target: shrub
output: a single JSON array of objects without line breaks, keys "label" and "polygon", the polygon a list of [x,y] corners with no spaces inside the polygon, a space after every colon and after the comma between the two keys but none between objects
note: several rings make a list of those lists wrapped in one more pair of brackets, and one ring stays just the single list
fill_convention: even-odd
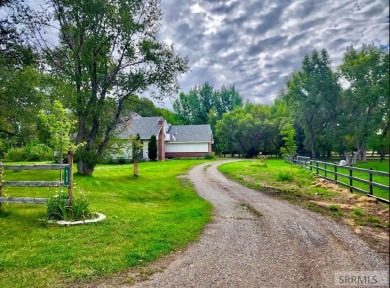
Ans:
[{"label": "shrub", "polygon": [[370,215],[370,216],[367,217],[367,221],[375,224],[379,224],[380,223],[380,219],[378,217]]},{"label": "shrub", "polygon": [[73,206],[68,205],[67,193],[61,191],[59,194],[52,197],[48,199],[47,206],[47,220],[67,220],[74,221],[86,219],[91,216],[89,209],[89,201],[84,198],[85,197],[79,196],[73,198]]},{"label": "shrub", "polygon": [[364,214],[360,209],[356,208],[353,210],[354,215],[359,216],[363,216]]},{"label": "shrub", "polygon": [[209,160],[215,159],[216,158],[214,153],[212,151],[211,153],[207,153],[204,155],[204,159]]},{"label": "shrub", "polygon": [[25,149],[25,160],[30,161],[36,161],[53,160],[53,152],[51,148],[44,144],[29,144]]},{"label": "shrub", "polygon": [[40,144],[32,143],[24,147],[17,148],[13,148],[9,149],[5,155],[5,159],[9,161],[13,161],[17,162],[22,161],[36,161],[53,160],[53,152],[51,148],[44,144]]},{"label": "shrub", "polygon": [[334,211],[339,211],[339,206],[337,205],[330,205],[329,208],[329,210]]},{"label": "shrub", "polygon": [[123,157],[119,157],[118,160],[118,164],[125,164],[126,162],[125,158]]},{"label": "shrub", "polygon": [[293,176],[292,172],[284,171],[279,172],[276,176],[276,180],[280,182],[292,182],[293,180]]},{"label": "shrub", "polygon": [[152,135],[149,143],[148,144],[148,156],[151,161],[155,161],[156,160],[158,155],[157,154],[157,140],[155,135]]},{"label": "shrub", "polygon": [[13,148],[9,149],[5,155],[5,159],[8,161],[13,161],[17,162],[25,160],[25,148],[23,147],[19,148]]}]

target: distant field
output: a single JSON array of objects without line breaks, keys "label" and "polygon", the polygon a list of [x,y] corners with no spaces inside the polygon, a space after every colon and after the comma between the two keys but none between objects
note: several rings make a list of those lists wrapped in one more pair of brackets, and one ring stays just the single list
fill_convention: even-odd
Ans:
[{"label": "distant field", "polygon": [[[366,163],[358,163],[353,166],[359,168],[368,169],[372,168],[374,170],[378,171],[389,172],[389,162],[387,161],[380,162],[379,160],[371,160]],[[385,199],[389,199],[389,191],[377,187],[373,187],[373,195]],[[373,175],[373,182],[377,182],[377,183],[389,186],[389,177],[383,176]],[[365,180],[369,180],[369,174],[365,172],[356,171],[352,171],[354,177],[360,178]],[[369,191],[369,185],[367,184],[361,183],[357,181],[353,181],[353,186],[357,187],[366,191]],[[337,167],[337,171],[342,174],[349,175],[349,170],[345,168],[341,167]],[[349,179],[339,176],[338,181],[349,185]],[[327,176],[330,178],[334,178],[334,176],[327,172]],[[325,175],[324,171],[319,170],[319,175]],[[327,166],[327,170],[332,170],[332,167]],[[323,164],[319,164],[319,167],[325,168]],[[313,167],[313,172],[315,169]]]},{"label": "distant field", "polygon": [[[120,165],[98,165],[92,177],[75,175],[76,192],[81,189],[90,201],[91,210],[102,213],[108,217],[105,221],[85,226],[63,227],[48,225],[38,219],[45,219],[45,205],[31,204],[3,204],[0,214],[0,287],[62,287],[74,281],[88,281],[99,276],[108,275],[132,266],[139,266],[161,257],[197,238],[204,226],[210,219],[210,204],[198,197],[188,180],[176,177],[204,160],[181,160],[173,161],[139,163],[139,177],[133,177],[132,164]],[[4,180],[57,180],[59,171],[26,171],[16,172],[7,170],[4,175]],[[26,188],[4,187],[6,196],[23,197],[47,197],[56,193],[56,189],[40,188]]]},{"label": "distant field", "polygon": [[373,168],[371,169],[375,170],[389,172],[389,160],[385,160],[381,162],[380,160],[368,160],[368,162],[366,163],[358,163],[354,166],[357,167],[367,169]]}]

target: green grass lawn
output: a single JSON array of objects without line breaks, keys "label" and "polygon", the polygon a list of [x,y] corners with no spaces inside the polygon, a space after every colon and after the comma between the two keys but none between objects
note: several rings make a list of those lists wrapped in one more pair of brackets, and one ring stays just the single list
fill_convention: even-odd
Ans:
[{"label": "green grass lawn", "polygon": [[[98,165],[92,177],[75,175],[76,191],[81,189],[90,201],[91,211],[101,212],[108,217],[105,221],[84,226],[60,227],[53,224],[49,225],[39,220],[45,218],[45,205],[31,204],[3,204],[0,214],[0,287],[56,287],[63,286],[75,281],[81,282],[122,270],[129,267],[142,265],[183,246],[196,239],[204,226],[210,219],[211,205],[197,196],[188,180],[175,177],[184,173],[193,166],[205,161],[199,160],[172,161],[139,163],[139,177],[133,177],[132,164],[120,165]],[[10,171],[6,170],[3,180],[57,180],[59,171]],[[4,187],[5,193],[10,197],[48,197],[57,191],[52,188],[26,188]]]},{"label": "green grass lawn", "polygon": [[314,194],[318,192],[323,192],[320,187],[312,190],[306,189],[315,179],[314,174],[302,168],[290,164],[280,159],[268,159],[265,167],[259,160],[246,160],[237,162],[227,163],[219,166],[218,169],[227,176],[252,188],[270,191],[277,190],[277,192],[286,192],[286,197],[292,193],[298,192],[302,193],[301,186],[304,190],[304,194]]},{"label": "green grass lawn", "polygon": [[380,160],[369,160],[365,163],[360,163],[360,162],[355,165],[355,167],[364,168],[364,169],[368,169],[372,168],[374,170],[386,172],[389,172],[389,160],[385,160],[381,162]]}]

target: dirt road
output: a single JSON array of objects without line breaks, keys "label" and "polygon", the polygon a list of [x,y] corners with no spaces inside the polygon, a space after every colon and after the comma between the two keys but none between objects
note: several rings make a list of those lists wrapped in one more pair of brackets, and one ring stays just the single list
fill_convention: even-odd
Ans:
[{"label": "dirt road", "polygon": [[199,241],[193,244],[176,258],[162,273],[155,274],[148,281],[137,283],[134,287],[335,287],[335,273],[345,271],[388,271],[388,267],[382,258],[355,235],[343,226],[329,219],[279,200],[274,199],[261,192],[246,188],[225,178],[216,168],[221,162],[210,164],[204,164],[196,167],[188,173],[200,196],[212,203],[215,208],[213,220],[205,229]]}]

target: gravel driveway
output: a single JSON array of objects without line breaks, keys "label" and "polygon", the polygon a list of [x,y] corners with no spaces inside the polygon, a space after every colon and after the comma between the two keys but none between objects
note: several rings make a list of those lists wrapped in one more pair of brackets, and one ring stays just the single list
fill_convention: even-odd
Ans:
[{"label": "gravel driveway", "polygon": [[225,178],[217,169],[221,161],[210,164],[202,164],[189,171],[189,176],[200,196],[212,203],[215,208],[213,221],[207,225],[199,241],[190,245],[188,249],[179,255],[163,272],[154,274],[149,280],[138,283],[132,287],[335,287],[335,272],[350,271],[388,271],[388,266],[381,257],[356,236],[346,228],[325,217],[270,197],[263,193],[246,188]]}]

